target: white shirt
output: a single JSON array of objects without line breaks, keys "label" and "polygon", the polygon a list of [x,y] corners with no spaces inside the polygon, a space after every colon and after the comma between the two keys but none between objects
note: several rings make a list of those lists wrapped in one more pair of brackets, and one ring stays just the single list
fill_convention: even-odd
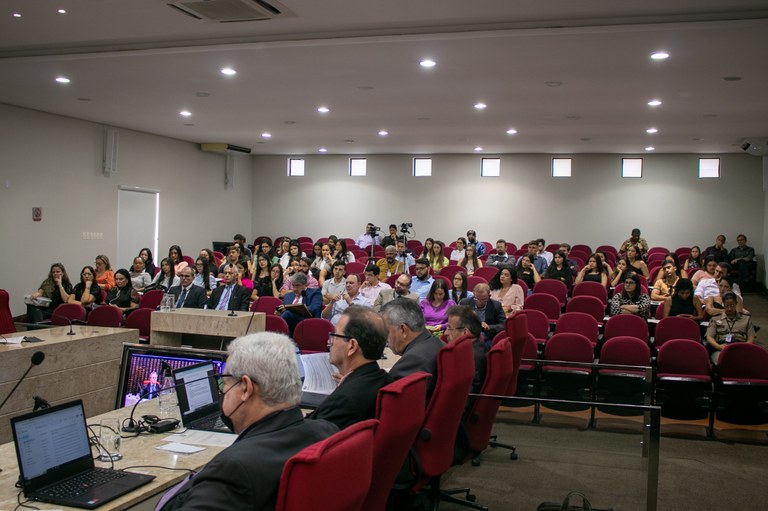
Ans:
[{"label": "white shirt", "polygon": [[362,295],[373,303],[383,289],[391,289],[391,286],[385,282],[379,281],[376,286],[371,286],[366,284],[360,287],[359,292]]}]

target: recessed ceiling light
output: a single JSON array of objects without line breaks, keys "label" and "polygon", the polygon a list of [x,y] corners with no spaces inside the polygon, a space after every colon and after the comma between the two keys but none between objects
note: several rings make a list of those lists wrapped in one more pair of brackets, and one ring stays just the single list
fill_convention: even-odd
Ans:
[{"label": "recessed ceiling light", "polygon": [[318,152],[323,153],[327,152],[327,148],[323,147],[320,147],[318,150]]},{"label": "recessed ceiling light", "polygon": [[562,82],[558,81],[548,81],[544,82],[544,84],[549,87],[558,87],[562,85]]},{"label": "recessed ceiling light", "polygon": [[667,52],[662,50],[663,51],[657,51],[651,54],[650,58],[654,60],[662,60],[666,59],[671,55]]},{"label": "recessed ceiling light", "polygon": [[187,117],[188,117],[192,115],[191,111],[183,110],[178,113],[182,116]]},{"label": "recessed ceiling light", "polygon": [[234,69],[230,67],[225,67],[221,69],[220,72],[225,75],[230,76],[237,74],[237,71]]},{"label": "recessed ceiling light", "polygon": [[272,136],[272,134],[268,132],[263,132],[261,135],[262,138],[271,138]]},{"label": "recessed ceiling light", "polygon": [[195,93],[196,97],[203,98],[209,97],[211,94],[207,92],[201,91],[199,91]]},{"label": "recessed ceiling light", "polygon": [[728,76],[721,78],[725,81],[733,82],[742,80],[742,77],[738,76]]},{"label": "recessed ceiling light", "polygon": [[511,128],[505,131],[509,135],[513,135],[517,133],[517,130],[513,128]]},{"label": "recessed ceiling light", "polygon": [[475,109],[480,110],[487,108],[487,104],[486,104],[482,102],[477,102],[474,106]]},{"label": "recessed ceiling light", "polygon": [[60,14],[66,14],[67,11],[64,9],[58,9],[57,13],[58,12]]},{"label": "recessed ceiling light", "polygon": [[20,18],[22,17],[21,13],[18,13],[16,12],[11,15],[16,18]]},{"label": "recessed ceiling light", "polygon": [[477,146],[472,149],[476,152],[478,152],[483,151],[483,147],[479,146]]},{"label": "recessed ceiling light", "polygon": [[189,126],[193,126],[196,124],[192,123],[184,123],[184,126],[191,127]]},{"label": "recessed ceiling light", "polygon": [[65,84],[70,83],[70,79],[66,77],[61,76],[56,78],[55,77],[55,81],[59,83]]},{"label": "recessed ceiling light", "polygon": [[386,130],[380,130],[379,132],[378,130],[378,135],[381,136],[386,136],[390,133]]},{"label": "recessed ceiling light", "polygon": [[658,129],[654,127],[653,127],[646,129],[646,133],[650,134],[654,134],[658,132]]},{"label": "recessed ceiling light", "polygon": [[317,108],[317,112],[322,113],[326,113],[330,112],[330,109],[327,107],[325,106],[321,106]]},{"label": "recessed ceiling light", "polygon": [[655,147],[651,146],[647,146],[646,148],[645,146],[645,151],[649,151],[648,152],[656,150],[655,149]]},{"label": "recessed ceiling light", "polygon": [[647,102],[648,105],[653,107],[660,106],[662,103],[662,101],[658,99],[653,99]]},{"label": "recessed ceiling light", "polygon": [[430,59],[424,59],[420,61],[420,66],[424,67],[425,68],[431,68],[436,66],[436,62],[434,60]]}]

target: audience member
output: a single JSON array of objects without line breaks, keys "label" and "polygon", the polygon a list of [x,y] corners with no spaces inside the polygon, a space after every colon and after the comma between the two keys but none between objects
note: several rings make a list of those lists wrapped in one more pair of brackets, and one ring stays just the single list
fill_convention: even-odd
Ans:
[{"label": "audience member", "polygon": [[331,256],[331,247],[327,244],[320,244],[320,253],[315,258],[311,265],[310,269],[313,275],[317,280],[319,285],[322,286],[325,281],[329,276],[331,274],[334,261]]},{"label": "audience member", "polygon": [[173,245],[169,248],[168,257],[174,266],[174,271],[177,276],[181,269],[189,265],[183,258],[183,254],[179,245]]},{"label": "audience member", "polygon": [[677,269],[671,261],[665,261],[664,265],[661,270],[651,292],[651,299],[657,301],[664,301],[671,297],[680,278]]},{"label": "audience member", "polygon": [[463,237],[458,237],[455,243],[455,247],[452,251],[449,257],[450,261],[458,262],[463,260],[465,255],[466,239]]},{"label": "audience member", "polygon": [[195,274],[193,282],[194,285],[202,287],[205,291],[208,297],[214,288],[215,289],[217,285],[216,277],[211,274],[211,268],[208,262],[208,260],[202,257],[198,257],[195,262]]},{"label": "audience member", "polygon": [[358,236],[355,243],[359,248],[364,250],[372,245],[380,245],[380,239],[377,233],[377,229],[374,224],[370,222],[366,224],[365,232]]},{"label": "audience member", "polygon": [[312,262],[310,258],[306,257],[299,258],[299,271],[303,272],[307,277],[307,288],[321,288],[319,283],[312,274],[310,267]]},{"label": "audience member", "polygon": [[703,267],[703,261],[701,252],[699,246],[695,245],[691,247],[691,251],[689,255],[686,259],[684,263],[683,269],[688,273],[689,278],[692,277],[695,271]]},{"label": "audience member", "polygon": [[[489,283],[490,293],[490,298],[500,303],[504,312],[507,316],[518,310],[522,310],[525,296],[522,287],[517,284],[517,273],[515,269],[510,267],[501,267]],[[566,266],[565,271],[569,271]]]},{"label": "audience member", "polygon": [[198,257],[206,262],[207,262],[208,268],[209,273],[215,277],[218,275],[218,267],[217,260],[215,256],[211,250],[206,248],[202,248],[199,253]]},{"label": "audience member", "polygon": [[249,292],[249,297],[252,292],[254,285],[252,280],[248,276],[245,271],[245,267],[242,262],[239,262],[235,265],[238,271],[238,284],[246,288]]},{"label": "audience member", "polygon": [[568,258],[571,250],[571,245],[567,243],[560,243],[559,251],[563,252],[565,256],[566,260],[566,264],[571,268],[572,274],[575,278],[579,270],[577,262],[575,260]]},{"label": "audience member", "polygon": [[222,419],[238,436],[233,445],[220,452],[200,471],[167,492],[161,499],[156,509],[166,511],[204,507],[214,507],[220,509],[249,509],[266,510],[275,508],[280,479],[285,462],[300,450],[329,436],[338,430],[336,426],[324,420],[310,421],[304,420],[299,406],[302,386],[297,365],[294,345],[285,335],[269,332],[262,332],[233,340],[228,347],[227,374],[221,376],[223,386],[221,396]]},{"label": "audience member", "polygon": [[[240,252],[238,246],[232,245],[227,248],[226,260],[219,266],[218,271],[218,277],[221,278],[223,277],[223,271],[226,266],[231,265],[236,265],[240,260]],[[178,272],[175,273],[178,275]]]},{"label": "audience member", "polygon": [[434,243],[434,239],[430,237],[427,237],[423,245],[421,254],[419,254],[418,258],[424,258],[429,259],[429,256],[432,250],[433,245]]},{"label": "audience member", "polygon": [[397,252],[395,246],[390,245],[385,248],[385,257],[376,261],[376,265],[379,269],[379,274],[389,276],[401,273],[407,272],[408,268],[401,259],[396,258]]},{"label": "audience member", "polygon": [[179,277],[180,281],[180,285],[169,288],[169,293],[173,295],[176,308],[194,308],[201,309],[205,307],[208,298],[204,288],[194,284],[194,276],[192,268],[188,266],[181,270]]},{"label": "audience member", "polygon": [[74,286],[73,291],[69,296],[67,303],[78,303],[89,311],[93,303],[97,305],[102,303],[102,294],[101,290],[95,282],[95,270],[90,266],[85,266],[81,271],[80,278],[80,282]]},{"label": "audience member", "polygon": [[529,254],[524,254],[519,259],[516,270],[518,278],[524,282],[525,282],[530,292],[533,288],[535,284],[541,280],[541,277],[538,271],[537,271],[533,262],[533,257]]},{"label": "audience member", "polygon": [[381,246],[385,248],[389,246],[395,246],[398,240],[397,225],[395,224],[390,224],[388,228],[389,234],[381,240]]},{"label": "audience member", "polygon": [[286,309],[285,305],[296,305],[303,304],[308,311],[311,317],[320,317],[322,310],[322,295],[320,289],[307,287],[307,277],[303,272],[298,272],[290,277],[292,291],[285,295],[283,299],[283,305],[278,306],[276,310],[288,324],[290,336],[293,337],[293,333],[296,325],[307,317],[302,314]]},{"label": "audience member", "polygon": [[648,268],[646,264],[643,260],[640,252],[637,246],[631,245],[627,249],[625,255],[630,266],[636,273],[643,275],[646,279],[649,278],[649,272]]},{"label": "audience member", "polygon": [[615,287],[622,283],[626,277],[626,276],[635,271],[630,267],[628,260],[624,257],[620,257],[616,262],[616,266],[612,272],[609,277],[609,283],[610,287]]},{"label": "audience member", "polygon": [[467,275],[471,276],[479,268],[483,267],[482,261],[478,259],[475,245],[468,245],[465,251],[465,257],[458,264],[466,269]]},{"label": "audience member", "polygon": [[663,306],[663,313],[664,317],[676,316],[685,317],[698,321],[702,320],[704,316],[701,302],[698,297],[693,294],[693,286],[690,280],[681,278],[677,282],[670,297],[665,300]]},{"label": "audience member", "polygon": [[[537,254],[539,253],[538,245],[538,240],[531,240],[528,244],[528,252],[527,254],[537,273],[541,275],[545,272],[548,265],[545,259]],[[519,260],[517,266],[520,267],[520,262]]]},{"label": "audience member", "polygon": [[542,257],[546,260],[547,264],[548,265],[552,264],[553,257],[552,253],[546,250],[546,242],[544,238],[540,238],[535,241],[537,241],[538,251],[538,255]]},{"label": "audience member", "polygon": [[150,285],[150,287],[167,292],[170,287],[177,286],[179,285],[179,279],[175,274],[173,265],[168,257],[160,261],[160,270],[155,277],[153,281]]},{"label": "audience member", "polygon": [[473,296],[473,292],[468,290],[468,278],[465,272],[459,271],[454,275],[452,288],[449,294],[449,298],[457,304],[462,300],[466,298],[470,298]]},{"label": "audience member", "polygon": [[476,393],[480,392],[485,379],[486,371],[486,347],[482,337],[482,326],[478,317],[474,312],[471,307],[464,305],[455,305],[450,308],[447,313],[448,317],[446,332],[446,336],[448,343],[452,343],[456,341],[460,338],[468,335],[472,338],[473,354],[475,370],[475,375],[472,383],[471,392]]},{"label": "audience member", "polygon": [[39,323],[51,317],[55,309],[60,305],[68,302],[73,289],[69,278],[65,268],[61,263],[55,263],[50,266],[48,277],[41,284],[38,290],[30,295],[31,302],[47,302],[37,305],[31,304],[27,304],[26,310],[27,322],[34,323]]},{"label": "audience member", "polygon": [[475,247],[478,256],[483,256],[486,252],[486,248],[485,244],[481,242],[477,239],[475,230],[468,230],[466,234],[467,240],[467,247],[471,245]]},{"label": "audience member", "polygon": [[247,311],[249,307],[250,291],[237,283],[238,277],[238,268],[233,264],[229,264],[224,267],[222,285],[213,290],[207,304],[207,309],[238,311]]},{"label": "audience member", "polygon": [[568,265],[566,256],[564,252],[559,251],[553,255],[552,264],[549,265],[543,276],[546,279],[555,279],[560,281],[570,288],[573,282],[573,275],[571,267]]},{"label": "audience member", "polygon": [[719,316],[724,311],[723,300],[723,296],[728,293],[733,293],[737,298],[737,303],[736,308],[739,313],[748,313],[743,306],[743,298],[734,292],[734,283],[733,278],[729,275],[721,275],[717,282],[719,294],[715,295],[710,294],[703,300],[705,312],[711,317]]},{"label": "audience member", "polygon": [[441,333],[447,324],[447,310],[456,303],[449,298],[447,285],[443,279],[436,279],[433,283],[425,299],[420,302],[420,306],[425,322],[427,329],[434,333]]},{"label": "audience member", "polygon": [[373,301],[367,298],[360,293],[361,280],[358,274],[351,274],[346,277],[345,292],[337,299],[332,302],[322,310],[322,317],[330,320],[332,324],[336,325],[341,317],[341,315],[346,309],[352,305],[357,305],[369,307],[373,305]]},{"label": "audience member", "polygon": [[731,250],[728,256],[731,266],[737,270],[738,274],[738,283],[743,288],[749,281],[751,277],[751,264],[755,256],[755,252],[753,248],[746,245],[747,239],[744,234],[737,235],[737,246]]},{"label": "audience member", "polygon": [[[706,302],[706,299],[711,296],[720,296],[719,282],[723,277],[730,274],[730,265],[726,262],[722,262],[715,265],[714,275],[708,275],[710,273],[698,272],[696,276],[704,273],[695,288],[695,295],[699,297],[702,302]],[[733,284],[733,291],[737,296],[741,297],[741,291],[738,284]]]},{"label": "audience member", "polygon": [[489,345],[495,335],[503,330],[506,317],[503,310],[501,303],[490,298],[490,288],[488,284],[480,283],[474,286],[474,297],[462,300],[461,305],[465,305],[470,307],[480,320],[485,343]]},{"label": "audience member", "polygon": [[449,260],[444,254],[444,246],[441,241],[435,240],[433,243],[432,251],[430,252],[428,260],[430,266],[435,273],[439,272],[441,269],[449,264]]},{"label": "audience member", "polygon": [[415,261],[415,268],[416,278],[412,280],[410,288],[411,290],[419,295],[419,301],[424,300],[432,286],[434,279],[430,274],[430,270],[429,261],[423,257]]},{"label": "audience member", "polygon": [[728,251],[724,246],[726,239],[726,235],[721,234],[716,237],[715,242],[713,246],[707,247],[702,255],[705,259],[710,256],[714,258],[716,262],[723,262],[728,261]]},{"label": "audience member", "polygon": [[138,308],[140,298],[138,292],[133,288],[129,272],[124,269],[120,269],[115,272],[115,286],[109,291],[105,300],[105,304],[117,307],[125,314],[132,309]]},{"label": "audience member", "polygon": [[[714,278],[718,266],[718,262],[716,261],[715,257],[710,255],[705,258],[703,268],[695,273],[691,278],[692,283],[696,290],[700,281],[705,279]],[[697,293],[698,296],[703,299],[702,295]]]},{"label": "audience member", "polygon": [[643,258],[649,249],[647,241],[641,237],[641,232],[639,228],[632,229],[630,238],[624,241],[619,248],[619,253],[623,255],[627,252],[630,246],[635,246],[638,252],[638,257]]},{"label": "audience member", "polygon": [[412,279],[411,275],[407,273],[402,273],[395,281],[394,289],[385,289],[380,292],[374,303],[373,309],[376,313],[381,311],[382,306],[396,299],[410,299],[419,304],[419,294],[410,291]]},{"label": "audience member", "polygon": [[329,334],[329,362],[339,370],[341,378],[337,388],[306,418],[311,419],[323,419],[335,424],[341,429],[361,421],[375,417],[378,393],[379,389],[391,382],[392,378],[384,369],[379,368],[378,361],[382,356],[387,342],[388,332],[381,317],[369,308],[351,304],[342,314],[336,325],[334,333]]},{"label": "audience member", "polygon": [[252,301],[262,296],[273,296],[272,283],[273,280],[271,275],[270,266],[270,260],[268,255],[260,251],[256,256],[256,263],[252,277],[254,285],[252,296]]},{"label": "audience member", "polygon": [[253,260],[253,254],[248,245],[245,238],[242,234],[235,234],[233,237],[233,245],[236,244],[240,247],[240,251],[244,259],[249,260]]},{"label": "audience member", "polygon": [[294,239],[289,241],[288,250],[282,254],[279,261],[281,265],[284,269],[288,269],[289,266],[292,259],[295,258],[305,257],[306,255],[301,249],[299,242]]},{"label": "audience member", "polygon": [[142,248],[140,252],[139,251],[139,256],[144,260],[145,264],[145,271],[152,277],[154,277],[156,267],[154,263],[153,258],[152,251],[148,248]]},{"label": "audience member", "polygon": [[706,335],[707,342],[712,351],[711,359],[714,364],[718,363],[719,354],[726,345],[735,342],[742,342],[753,343],[756,337],[755,329],[750,316],[746,314],[738,312],[737,308],[738,300],[737,296],[733,293],[726,293],[723,297],[723,305],[724,309],[723,313],[710,320]]},{"label": "audience member", "polygon": [[401,262],[401,268],[405,268],[401,271],[405,273],[411,266],[415,264],[415,259],[411,251],[407,249],[405,241],[399,240],[396,245],[397,249],[397,253],[396,257],[399,262]]},{"label": "audience member", "polygon": [[279,258],[275,254],[272,245],[267,240],[263,240],[260,245],[260,252],[264,254],[268,257],[270,261],[270,265],[274,264],[279,262]]},{"label": "audience member", "polygon": [[610,303],[610,310],[611,316],[622,314],[633,314],[645,318],[649,317],[651,305],[649,296],[642,291],[638,274],[634,273],[627,276],[623,283],[623,288],[620,293],[614,294]]},{"label": "audience member", "polygon": [[115,285],[114,278],[114,273],[111,268],[110,261],[106,255],[101,254],[96,256],[94,266],[96,273],[96,282],[101,289],[108,292]]},{"label": "audience member", "polygon": [[367,299],[373,304],[381,291],[385,289],[391,289],[390,285],[379,280],[380,268],[373,264],[369,264],[365,270],[365,280],[360,287],[360,294]]},{"label": "audience member", "polygon": [[340,260],[346,263],[355,262],[355,257],[352,252],[348,251],[346,241],[342,239],[340,239],[335,242],[335,250],[332,256],[334,260]]},{"label": "audience member", "polygon": [[684,270],[682,266],[679,262],[679,258],[675,252],[669,252],[665,255],[664,264],[671,264],[674,266],[674,270],[677,276],[681,278],[689,278],[688,273]]},{"label": "audience member", "polygon": [[437,353],[445,344],[428,331],[419,305],[416,301],[407,299],[397,299],[387,303],[381,308],[381,313],[388,330],[388,345],[393,352],[401,358],[390,368],[389,375],[395,380],[405,377],[415,372],[423,371],[433,376],[427,380],[427,399],[429,400],[437,379]]},{"label": "audience member", "polygon": [[145,287],[151,284],[152,278],[145,270],[145,263],[143,258],[139,256],[136,256],[133,261],[130,272],[132,286],[139,292],[143,291]]},{"label": "audience member", "polygon": [[337,259],[332,266],[332,278],[326,279],[321,289],[323,304],[325,305],[338,300],[345,291],[346,287],[345,275],[346,273],[346,262]]},{"label": "audience member", "polygon": [[503,238],[496,241],[496,250],[490,254],[486,260],[486,265],[497,267],[510,264],[513,265],[515,261],[507,252],[507,243]]}]

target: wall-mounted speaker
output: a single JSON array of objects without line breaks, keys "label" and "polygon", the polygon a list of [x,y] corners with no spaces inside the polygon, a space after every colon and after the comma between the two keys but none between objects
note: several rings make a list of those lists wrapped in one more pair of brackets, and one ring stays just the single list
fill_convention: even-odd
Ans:
[{"label": "wall-mounted speaker", "polygon": [[119,136],[119,131],[114,128],[105,128],[104,132],[103,143],[104,141],[103,153],[102,170],[105,176],[110,176],[117,173],[118,152]]}]

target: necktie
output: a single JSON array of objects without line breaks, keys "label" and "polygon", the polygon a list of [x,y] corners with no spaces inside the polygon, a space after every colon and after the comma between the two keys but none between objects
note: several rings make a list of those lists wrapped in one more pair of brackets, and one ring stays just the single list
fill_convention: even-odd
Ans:
[{"label": "necktie", "polygon": [[161,498],[158,502],[155,508],[155,511],[161,510],[182,488],[193,476],[192,473],[180,482],[169,489]]},{"label": "necktie", "polygon": [[216,308],[218,310],[226,310],[228,305],[229,300],[231,293],[231,286],[226,286],[219,303]]},{"label": "necktie", "polygon": [[293,302],[293,304],[298,304],[300,299],[301,299],[301,295],[300,294],[296,294],[295,298]]},{"label": "necktie", "polygon": [[184,288],[181,293],[177,302],[176,307],[177,308],[182,308],[188,292],[187,288]]}]

